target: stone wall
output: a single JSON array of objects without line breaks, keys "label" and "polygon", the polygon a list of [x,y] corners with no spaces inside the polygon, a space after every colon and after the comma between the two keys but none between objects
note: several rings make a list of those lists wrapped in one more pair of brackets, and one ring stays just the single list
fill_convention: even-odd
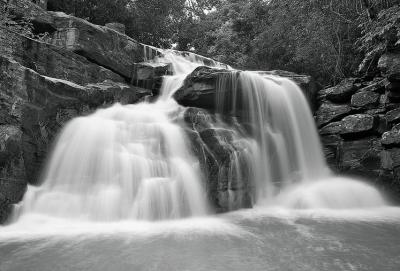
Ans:
[{"label": "stone wall", "polygon": [[400,51],[395,49],[382,55],[379,59],[376,69],[378,72],[372,77],[349,78],[344,80],[339,84],[333,87],[319,91],[318,96],[319,107],[316,113],[316,119],[322,139],[327,160],[333,170],[339,173],[361,177],[374,183],[386,191],[395,199],[400,199],[400,90]]}]

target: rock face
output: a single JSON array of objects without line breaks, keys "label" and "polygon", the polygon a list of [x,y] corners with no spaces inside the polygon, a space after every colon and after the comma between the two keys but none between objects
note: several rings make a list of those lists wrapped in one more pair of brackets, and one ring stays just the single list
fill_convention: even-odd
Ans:
[{"label": "rock face", "polygon": [[[151,91],[141,89],[121,83],[110,81],[82,86],[71,82],[41,75],[32,70],[21,65],[17,62],[0,57],[0,81],[5,82],[0,88],[2,95],[2,111],[5,115],[5,124],[13,126],[5,130],[9,138],[13,137],[22,148],[22,152],[17,148],[13,148],[14,155],[21,152],[28,184],[38,184],[38,174],[41,169],[51,141],[65,122],[75,116],[85,114],[97,108],[117,102],[134,103],[146,95],[150,95]],[[21,135],[18,131],[22,131]]]},{"label": "rock face", "polygon": [[319,107],[315,114],[316,120],[320,128],[321,137],[328,163],[335,172],[362,177],[373,182],[378,186],[389,193],[397,202],[400,197],[400,128],[398,124],[400,120],[400,79],[399,75],[400,65],[400,51],[389,51],[380,57],[379,62],[370,70],[379,71],[372,79],[369,74],[366,78],[347,79],[338,85],[331,88],[319,91],[318,95]]},{"label": "rock face", "polygon": [[251,181],[251,166],[245,158],[246,145],[236,140],[238,136],[234,130],[225,128],[227,126],[222,122],[206,111],[198,108],[187,108],[184,115],[184,120],[188,128],[187,134],[192,144],[194,152],[200,161],[202,171],[206,181],[206,188],[209,201],[217,212],[224,212],[241,208],[252,207],[252,194],[253,189]]},{"label": "rock face", "polygon": [[[4,39],[12,39],[13,42],[8,44],[8,50],[16,61],[17,61],[24,66],[42,74],[52,77],[67,80],[79,84],[84,84],[102,82],[105,80],[111,80],[117,82],[125,82],[124,78],[113,72],[89,61],[86,58],[64,49],[42,42],[40,42],[11,32],[6,35],[0,37],[0,42]],[[5,42],[1,44],[6,44]]]},{"label": "rock face", "polygon": [[[76,116],[87,114],[97,109],[117,102],[125,104],[135,103],[152,94],[151,90],[145,89],[128,84],[126,79],[131,75],[134,61],[141,62],[142,58],[138,43],[123,34],[109,28],[92,25],[83,20],[62,14],[47,12],[28,0],[10,0],[9,5],[11,12],[20,17],[29,17],[32,21],[36,32],[48,31],[54,34],[54,38],[45,43],[2,30],[0,41],[4,55],[0,55],[0,223],[5,221],[11,209],[11,205],[20,201],[26,189],[27,183],[37,185],[39,180],[38,176],[42,168],[53,139],[65,123]],[[47,1],[40,1],[44,6]]]},{"label": "rock face", "polygon": [[[196,69],[185,79],[184,84],[174,95],[174,97],[181,105],[206,109],[214,111],[215,109],[216,103],[217,83],[219,76],[226,74],[232,73],[232,71],[225,69],[219,69],[201,66]],[[308,76],[282,71],[263,71],[265,72],[258,72],[262,76],[274,75],[291,79],[300,86],[301,86],[311,106],[315,105],[315,88],[316,90],[315,82]],[[240,92],[240,86],[238,86],[239,90]]]}]

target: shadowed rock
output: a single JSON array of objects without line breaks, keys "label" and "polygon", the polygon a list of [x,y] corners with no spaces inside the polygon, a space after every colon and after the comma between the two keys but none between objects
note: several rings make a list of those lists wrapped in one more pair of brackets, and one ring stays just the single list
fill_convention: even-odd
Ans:
[{"label": "shadowed rock", "polygon": [[[4,39],[10,39],[14,42],[8,44],[10,54],[14,60],[18,61],[20,64],[37,72],[52,77],[67,80],[79,84],[84,84],[102,82],[105,80],[112,80],[116,82],[125,82],[124,78],[109,70],[93,63],[89,62],[86,58],[64,49],[19,35],[11,32],[7,32],[7,36],[0,36],[0,42]],[[5,41],[3,44],[7,44]]]},{"label": "shadowed rock", "polygon": [[387,53],[383,55],[382,55],[378,63],[378,67],[383,75],[389,79],[389,81],[396,82],[400,81],[400,53]]},{"label": "shadowed rock", "polygon": [[85,20],[59,12],[49,12],[52,16],[57,30],[53,35],[52,44],[65,48],[83,56],[95,63],[111,70],[126,78],[132,79],[133,64],[139,62],[143,61],[144,57],[143,53],[144,51],[143,45],[123,34],[107,27],[92,24]]},{"label": "shadowed rock", "polygon": [[356,79],[352,78],[343,80],[340,84],[339,84],[333,87],[326,89],[322,92],[322,97],[319,98],[325,98],[330,101],[339,103],[348,101],[353,94],[354,94],[357,89],[355,85],[354,86]]},{"label": "shadowed rock", "polygon": [[348,105],[338,105],[330,103],[323,103],[317,111],[316,114],[317,125],[320,127],[330,122],[334,121],[339,120],[350,113],[352,108]]}]

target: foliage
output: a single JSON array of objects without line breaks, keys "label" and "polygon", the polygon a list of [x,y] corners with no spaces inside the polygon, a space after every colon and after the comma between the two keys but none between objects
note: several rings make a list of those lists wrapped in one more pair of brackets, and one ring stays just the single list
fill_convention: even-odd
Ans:
[{"label": "foliage", "polygon": [[2,5],[0,8],[0,55],[6,56],[10,55],[15,41],[11,38],[13,37],[8,34],[9,31],[23,35],[29,37],[34,37],[33,30],[32,32],[33,27],[30,21],[25,18],[17,19],[9,13],[9,11],[6,5]]},{"label": "foliage", "polygon": [[357,43],[359,49],[367,54],[367,55],[374,51],[380,50],[381,51],[386,51],[387,49],[391,49],[395,47],[400,47],[400,5],[394,5],[393,7],[386,9],[382,10],[378,15],[377,20],[369,21],[361,25],[363,35],[359,39]]},{"label": "foliage", "polygon": [[[239,68],[268,70],[273,69],[282,69],[311,75],[322,85],[334,83],[345,77],[351,76],[362,59],[364,53],[380,47],[385,48],[384,41],[393,33],[399,12],[395,10],[380,13],[378,20],[384,23],[371,21],[380,10],[384,10],[396,4],[398,0],[74,0],[70,1],[56,0],[49,0],[49,8],[70,13],[101,25],[110,22],[119,22],[126,25],[127,34],[144,43],[160,47],[175,47],[180,50],[191,50]],[[358,40],[358,46],[354,46]]]}]

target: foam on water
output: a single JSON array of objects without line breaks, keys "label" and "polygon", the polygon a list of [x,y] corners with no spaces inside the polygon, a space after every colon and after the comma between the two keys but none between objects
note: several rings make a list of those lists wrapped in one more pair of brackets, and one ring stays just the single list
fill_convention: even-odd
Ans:
[{"label": "foam on water", "polygon": [[[199,162],[193,155],[184,131],[177,121],[183,110],[171,97],[181,87],[188,74],[201,65],[230,69],[222,64],[191,53],[157,49],[150,47],[145,50],[145,57],[154,62],[171,64],[174,75],[164,77],[160,96],[155,103],[142,102],[134,105],[115,105],[106,109],[101,109],[89,116],[77,118],[69,122],[61,132],[47,166],[41,187],[36,188],[30,187],[14,218],[22,220],[33,215],[62,218],[80,221],[161,220],[195,216],[203,216],[209,213]],[[248,134],[234,133],[236,142],[242,142],[243,153],[235,152],[232,156],[232,168],[227,171],[233,175],[243,177],[242,165],[251,165],[250,182],[255,185],[255,202],[259,205],[279,205],[288,208],[366,208],[386,205],[385,200],[376,189],[364,183],[350,179],[332,177],[325,162],[314,121],[306,99],[299,87],[290,80],[273,75],[263,76],[256,72],[231,71],[222,73],[217,80],[216,106],[218,112],[239,117],[241,123],[249,125]]]}]

